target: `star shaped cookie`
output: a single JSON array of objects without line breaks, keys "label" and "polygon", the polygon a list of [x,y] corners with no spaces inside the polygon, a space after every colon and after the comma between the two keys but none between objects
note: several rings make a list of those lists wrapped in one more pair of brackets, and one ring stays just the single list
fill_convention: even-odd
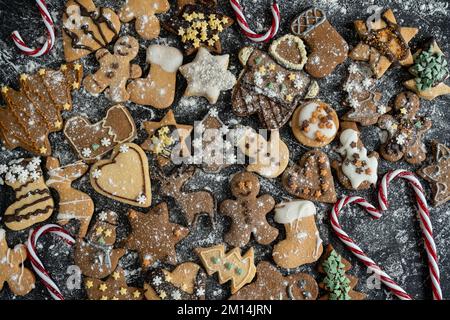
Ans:
[{"label": "star shaped cookie", "polygon": [[130,287],[127,285],[124,271],[119,267],[118,267],[112,275],[108,277],[105,281],[93,278],[85,278],[85,286],[88,297],[91,300],[142,300],[144,296],[143,294],[143,290],[138,288]]},{"label": "star shaped cookie", "polygon": [[179,225],[169,221],[169,211],[166,203],[161,203],[152,209],[147,214],[130,209],[128,215],[132,230],[126,242],[126,248],[138,251],[142,262],[142,266],[146,269],[158,260],[172,264],[176,264],[177,262],[175,247],[177,243],[187,236],[189,230]]},{"label": "star shaped cookie", "polygon": [[418,171],[419,175],[431,184],[432,189],[433,193],[433,201],[434,207],[445,203],[450,200],[450,191],[449,187],[450,183],[450,149],[446,146],[435,141],[433,143],[434,162],[430,165],[423,168]]},{"label": "star shaped cookie", "polygon": [[212,56],[205,48],[200,48],[195,58],[192,62],[182,66],[179,69],[181,73],[186,79],[188,83],[188,86],[184,94],[186,96],[202,96],[208,99],[209,103],[214,104],[217,102],[220,92],[232,89],[236,82],[236,77],[228,70],[229,59],[229,55]]},{"label": "star shaped cookie", "polygon": [[413,64],[413,58],[408,44],[411,40],[418,32],[418,28],[406,27],[402,27],[398,25],[392,10],[388,9],[377,19],[370,21],[358,20],[354,22],[355,28],[362,41],[351,51],[349,55],[353,60],[370,62],[369,63],[376,78],[381,78],[384,74],[394,62],[398,62],[403,66],[408,66]]}]

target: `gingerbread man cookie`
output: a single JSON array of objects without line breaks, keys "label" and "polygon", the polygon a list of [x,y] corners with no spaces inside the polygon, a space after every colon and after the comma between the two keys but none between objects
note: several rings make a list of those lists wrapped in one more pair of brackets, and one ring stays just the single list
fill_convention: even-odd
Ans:
[{"label": "gingerbread man cookie", "polygon": [[106,49],[102,49],[96,52],[96,58],[100,64],[100,68],[95,74],[89,75],[83,80],[83,84],[86,90],[93,95],[97,95],[105,91],[106,97],[113,102],[118,103],[128,101],[130,96],[126,88],[128,79],[135,79],[141,77],[142,71],[139,65],[129,63],[137,56],[139,49],[139,42],[134,38],[129,36],[125,36],[118,39],[114,46],[114,53],[112,54]]},{"label": "gingerbread man cookie", "polygon": [[235,175],[231,180],[230,184],[232,193],[236,200],[225,200],[220,205],[220,212],[232,219],[232,223],[231,228],[225,236],[225,241],[232,246],[242,247],[248,244],[252,232],[258,243],[266,245],[270,243],[276,239],[278,235],[278,230],[270,225],[266,219],[266,215],[271,212],[275,205],[275,201],[272,196],[266,194],[258,197],[260,189],[260,184],[258,178],[255,174],[248,172],[242,172]]}]

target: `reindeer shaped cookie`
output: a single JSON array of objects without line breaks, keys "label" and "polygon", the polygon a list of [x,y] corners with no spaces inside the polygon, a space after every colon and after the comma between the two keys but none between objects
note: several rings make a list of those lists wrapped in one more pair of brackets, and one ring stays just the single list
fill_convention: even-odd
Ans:
[{"label": "reindeer shaped cookie", "polygon": [[88,165],[81,161],[65,166],[61,167],[58,159],[48,156],[46,164],[49,176],[49,178],[46,183],[48,187],[55,189],[59,195],[59,212],[57,218],[59,224],[66,225],[70,220],[74,219],[79,220],[80,224],[78,236],[82,238],[86,235],[94,210],[94,204],[91,198],[85,193],[73,188],[72,186],[72,182],[82,177],[87,171],[89,167]]},{"label": "reindeer shaped cookie", "polygon": [[211,193],[207,191],[197,191],[189,192],[183,191],[185,184],[192,178],[195,173],[195,167],[191,166],[186,168],[182,168],[168,177],[161,173],[157,173],[158,177],[157,177],[160,182],[160,191],[162,195],[173,198],[180,207],[187,220],[189,225],[193,223],[198,215],[202,213],[207,213],[210,217],[211,221],[214,221],[214,216],[215,206],[214,199]]}]

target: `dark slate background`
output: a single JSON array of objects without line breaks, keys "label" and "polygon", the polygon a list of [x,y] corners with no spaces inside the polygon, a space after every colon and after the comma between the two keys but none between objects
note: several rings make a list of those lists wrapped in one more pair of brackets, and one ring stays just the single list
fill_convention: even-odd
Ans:
[{"label": "dark slate background", "polygon": [[[344,227],[381,266],[417,299],[431,299],[431,293],[425,253],[423,247],[412,192],[403,182],[394,182],[390,194],[391,209],[376,223],[358,208],[347,209],[342,219]],[[308,1],[298,0],[279,0],[282,17],[280,35],[287,33],[291,19],[313,4],[325,10],[330,21],[353,47],[358,41],[351,22],[356,19],[368,17],[367,8],[374,3],[385,8],[391,5],[401,25],[420,27],[420,32],[410,44],[415,48],[433,35],[438,41],[444,52],[450,52],[448,35],[450,31],[448,1],[426,0],[375,1],[323,0]],[[44,28],[33,0],[0,0],[0,83],[17,88],[19,73],[32,73],[43,67],[57,67],[64,62],[60,26],[65,0],[47,0],[57,28],[57,45],[48,56],[38,58],[25,57],[17,51],[8,35],[18,28],[26,42],[35,45],[43,42]],[[84,299],[85,291],[66,285],[69,277],[68,267],[73,264],[70,248],[50,235],[41,242],[39,253],[67,299]],[[370,274],[341,244],[331,232],[328,216],[330,205],[318,204],[317,224],[325,244],[331,243],[355,265],[351,273],[361,278],[357,289],[368,294],[368,299],[393,299],[392,295],[383,288],[372,288]],[[230,222],[217,214],[217,227],[213,230],[207,217],[202,217],[197,225],[191,228],[191,234],[176,247],[179,261],[198,261],[192,249],[221,242]],[[440,262],[441,280],[444,297],[450,295],[450,203],[430,210]],[[449,145],[450,115],[447,111],[450,97],[441,97],[432,102],[423,101],[420,113],[433,120],[433,127],[426,137],[427,149],[431,149],[428,142],[435,138]],[[214,192],[217,203],[230,197],[228,185],[230,175],[243,169],[242,166],[233,166],[217,174],[206,174],[199,171],[188,187],[194,189],[206,188]],[[205,116],[209,107],[205,98],[181,98],[186,82],[179,76],[177,96],[173,108],[180,123],[191,123]],[[93,121],[99,121],[112,104],[102,95],[96,98],[82,90],[74,95],[74,110],[63,113],[65,118],[78,114],[86,115]],[[96,204],[96,214],[106,209],[112,209],[120,214],[119,243],[129,234],[129,225],[125,216],[128,206],[95,194],[85,176],[74,186],[92,195]],[[341,89],[348,61],[326,79],[319,81],[321,89],[320,98],[329,103],[342,115],[345,111],[341,105],[344,95]],[[241,0],[248,20],[258,32],[270,23],[269,0]],[[231,55],[230,70],[237,75],[241,69],[237,59],[238,48],[251,44],[241,34],[236,24],[223,35],[223,52]],[[383,99],[387,104],[402,90],[401,81],[410,78],[406,70],[396,67],[390,69],[380,81],[379,87],[384,93]],[[166,112],[126,103],[140,129],[137,144],[143,141],[146,135],[140,124],[143,120],[160,119]],[[217,105],[221,118],[228,124],[240,123],[259,127],[255,118],[238,118],[230,111],[230,92],[222,94]],[[127,271],[129,283],[142,287],[144,279],[139,268],[136,254],[130,251],[120,262]],[[76,157],[61,133],[50,135],[55,155],[65,164],[75,161]],[[177,38],[163,31],[158,39],[151,41],[140,40],[141,48],[138,63],[147,71],[148,67],[145,63],[145,49],[151,42],[180,46]],[[272,194],[278,202],[290,198],[282,189],[279,179],[270,180],[261,178],[262,192]],[[285,126],[281,132],[291,151],[290,160],[294,163],[307,150],[296,142],[289,127]],[[49,299],[49,295],[38,280],[35,288],[27,297],[14,297],[6,286],[0,293],[0,299]],[[208,299],[224,299],[230,294],[228,285],[219,286],[214,275],[208,281]],[[379,128],[366,126],[362,131],[363,140],[369,150],[376,150],[379,145]],[[159,197],[157,183],[153,181],[154,204],[167,200],[171,209],[171,221],[186,224],[175,202]],[[261,246],[252,241],[245,249],[254,245],[256,261],[271,260],[271,246]],[[0,163],[5,163],[15,158],[29,155],[21,149],[10,151],[0,147]],[[13,201],[13,193],[3,185],[0,189],[0,213]],[[28,230],[20,232],[6,232],[10,247],[27,240]],[[418,169],[403,162],[392,164],[382,160],[379,169],[380,177],[391,168]],[[285,274],[292,272],[311,272],[319,281],[322,276],[316,273],[313,263],[293,270],[281,270]],[[97,65],[93,55],[83,59],[85,75],[97,69]],[[124,0],[97,0],[97,4],[119,9]],[[232,16],[228,1],[219,0],[219,10]],[[375,189],[367,192],[354,192],[376,203]],[[123,25],[121,34],[135,34],[133,25]],[[334,143],[323,149],[332,158],[336,156]],[[337,184],[338,195],[352,194]],[[278,225],[281,232],[278,241],[284,237],[284,228]],[[170,14],[160,15],[161,20],[169,18]],[[428,196],[430,192],[429,186],[424,183]],[[262,43],[261,48],[266,49],[268,45]],[[193,58],[185,57],[185,63]],[[77,228],[74,222],[69,228]]]}]

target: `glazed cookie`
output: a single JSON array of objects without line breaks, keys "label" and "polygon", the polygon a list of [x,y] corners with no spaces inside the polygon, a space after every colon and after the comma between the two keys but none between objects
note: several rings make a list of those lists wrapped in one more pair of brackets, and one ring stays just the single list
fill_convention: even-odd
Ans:
[{"label": "glazed cookie", "polygon": [[155,14],[163,13],[167,12],[170,8],[169,2],[166,0],[127,0],[119,12],[119,17],[121,21],[126,23],[135,20],[135,28],[140,37],[146,40],[150,40],[158,37],[160,33],[160,24],[158,19]]},{"label": "glazed cookie", "polygon": [[64,128],[64,134],[74,149],[77,153],[78,157],[85,161],[91,162],[101,157],[113,149],[119,144],[132,141],[136,136],[137,130],[133,119],[127,108],[121,105],[117,105],[108,109],[105,118],[98,122],[92,124],[88,118],[81,116],[76,116],[68,119]]},{"label": "glazed cookie", "polygon": [[127,284],[124,270],[118,267],[111,276],[104,281],[98,279],[90,278],[86,278],[84,282],[87,295],[89,300],[144,300],[143,290],[139,288],[129,287]]},{"label": "glazed cookie", "polygon": [[383,115],[378,122],[378,126],[385,131],[382,140],[382,144],[380,148],[380,154],[386,161],[396,162],[404,158],[408,163],[415,164],[419,164],[426,159],[426,149],[422,139],[426,132],[432,127],[432,121],[416,115],[420,108],[420,100],[418,96],[411,92],[403,92],[396,96],[394,104],[394,115]]},{"label": "glazed cookie", "polygon": [[69,223],[70,220],[74,219],[79,221],[79,230],[77,235],[81,238],[85,236],[87,232],[94,210],[94,203],[89,195],[72,187],[72,182],[81,178],[88,170],[89,166],[83,162],[79,161],[65,166],[61,166],[59,160],[53,157],[48,157],[46,161],[47,175],[48,173],[49,178],[46,182],[47,186],[56,190],[59,196],[57,223],[64,226]]},{"label": "glazed cookie", "polygon": [[152,198],[151,187],[147,155],[138,145],[131,143],[127,143],[116,146],[113,151],[109,160],[101,160],[97,162],[91,167],[90,176],[90,182],[95,191],[105,196],[117,201],[140,207],[150,207]]},{"label": "glazed cookie", "polygon": [[192,62],[182,66],[179,69],[181,74],[186,78],[188,85],[184,93],[184,96],[201,96],[207,98],[210,104],[215,104],[219,97],[221,91],[226,91],[232,89],[236,82],[235,76],[228,70],[229,60],[229,55],[213,56],[203,47],[199,49],[195,58]]},{"label": "glazed cookie", "polygon": [[144,214],[130,209],[128,213],[128,218],[131,225],[132,231],[126,241],[126,248],[130,250],[134,250],[138,251],[143,269],[147,269],[152,266],[155,262],[159,261],[172,264],[177,264],[177,260],[175,248],[176,244],[187,236],[189,230],[179,225],[169,221],[169,211],[166,203],[162,203],[151,209],[149,213]]},{"label": "glazed cookie", "polygon": [[418,28],[402,27],[398,25],[392,10],[388,9],[379,18],[374,21],[370,21],[358,20],[354,22],[355,28],[362,41],[351,51],[349,55],[351,59],[358,61],[364,61],[369,63],[373,73],[376,78],[381,78],[393,63],[399,62],[403,67],[413,64],[413,58],[408,44],[411,40],[418,32]]},{"label": "glazed cookie", "polygon": [[355,123],[351,122],[341,122],[342,130],[340,134],[340,147],[336,150],[341,156],[341,161],[334,160],[331,165],[336,170],[338,179],[345,188],[355,190],[363,190],[368,189],[372,186],[376,186],[377,181],[378,161],[379,155],[375,152],[368,153],[361,140],[359,131]]},{"label": "glazed cookie", "polygon": [[322,78],[327,76],[333,72],[338,65],[346,60],[348,51],[348,44],[329,22],[324,11],[317,8],[311,8],[302,13],[294,19],[291,25],[291,32],[300,37],[305,41],[309,48],[309,56],[304,69],[312,76],[316,78]]},{"label": "glazed cookie", "polygon": [[317,261],[320,257],[323,251],[322,241],[315,222],[316,208],[311,201],[303,200],[298,200],[279,204],[275,208],[275,214],[274,218],[275,222],[284,225],[286,232],[286,239],[281,241],[274,246],[272,253],[273,258],[276,264],[281,267],[286,269],[295,268],[305,264]]},{"label": "glazed cookie", "polygon": [[238,292],[231,296],[229,300],[314,300],[318,297],[319,289],[317,283],[312,276],[305,273],[300,273],[291,275],[284,277],[276,268],[266,261],[261,261],[256,268],[256,281],[242,288]]},{"label": "glazed cookie", "polygon": [[260,189],[260,184],[258,178],[254,173],[244,172],[234,175],[230,183],[231,193],[237,200],[226,200],[221,203],[219,211],[224,215],[230,217],[232,220],[231,228],[225,236],[225,242],[233,246],[240,247],[247,245],[250,239],[252,233],[259,244],[267,245],[276,239],[278,235],[278,230],[270,225],[266,219],[266,215],[270,213],[275,205],[275,201],[272,196],[266,194],[258,197]]},{"label": "glazed cookie", "polygon": [[158,173],[158,179],[160,182],[159,191],[161,195],[174,199],[177,204],[181,209],[189,225],[193,224],[196,220],[197,216],[203,213],[208,214],[212,222],[214,222],[215,203],[212,193],[205,191],[184,191],[185,185],[195,174],[195,167],[191,166],[187,167],[183,167],[176,171],[168,177],[163,173]]},{"label": "glazed cookie", "polygon": [[0,165],[0,184],[4,182],[14,190],[15,194],[15,202],[8,207],[4,213],[3,220],[4,224],[10,229],[16,231],[25,229],[33,225],[47,220],[51,215],[54,209],[54,202],[49,189],[46,185],[40,165],[41,161],[40,158],[33,158],[31,159],[19,159],[11,161],[8,165]]},{"label": "glazed cookie", "polygon": [[113,10],[109,8],[97,8],[92,0],[67,0],[63,17],[62,27],[63,43],[65,60],[69,62],[77,60],[94,52],[102,48],[107,47],[109,43],[117,39],[121,28],[121,24],[119,18]]},{"label": "glazed cookie", "polygon": [[303,71],[291,71],[286,69],[281,66],[267,54],[254,48],[248,47],[244,47],[239,53],[239,59],[244,68],[233,91],[232,98],[232,105],[233,111],[237,116],[244,117],[250,116],[257,113],[262,126],[270,130],[278,129],[288,122],[295,108],[301,100],[315,97],[318,92],[318,86],[316,82],[311,80],[309,76]]},{"label": "glazed cookie", "polygon": [[448,78],[449,74],[448,61],[435,40],[431,40],[424,48],[417,51],[414,55],[414,64],[410,69],[410,73],[416,78],[406,81],[404,84],[406,88],[417,93],[422,98],[428,100],[432,100],[438,96],[450,94],[450,86],[449,86],[443,82]]},{"label": "glazed cookie", "polygon": [[284,173],[282,177],[282,183],[286,191],[295,196],[303,199],[328,203],[335,203],[337,199],[335,190],[333,177],[331,171],[329,160],[326,154],[318,150],[313,150],[305,153],[300,160],[298,164],[288,168]]},{"label": "glazed cookie", "polygon": [[112,211],[104,211],[99,214],[99,219],[92,227],[87,238],[81,238],[76,242],[74,252],[74,260],[80,269],[82,274],[91,278],[101,279],[111,274],[116,268],[119,262],[119,259],[125,254],[126,250],[119,248],[114,248],[116,240],[117,214]]},{"label": "glazed cookie", "polygon": [[140,66],[136,64],[131,64],[131,61],[137,56],[139,49],[139,42],[134,38],[129,36],[125,36],[118,39],[114,46],[114,53],[112,54],[106,49],[102,49],[96,52],[96,58],[100,65],[99,70],[95,73],[87,76],[83,81],[83,85],[86,91],[93,95],[97,95],[104,92],[108,99],[115,103],[125,102],[129,100],[130,95],[126,88],[128,79],[135,79],[140,77],[142,73]]},{"label": "glazed cookie", "polygon": [[61,66],[59,70],[53,70],[41,69],[34,75],[21,74],[20,79],[20,90],[16,91],[6,86],[1,87],[1,92],[7,107],[0,107],[0,139],[6,148],[13,149],[20,147],[36,155],[49,156],[52,151],[48,137],[50,133],[62,130],[63,126],[63,120],[60,114],[63,110],[67,111],[72,109],[72,102],[71,91],[79,89],[83,74],[83,70],[81,64],[69,64]]},{"label": "glazed cookie", "polygon": [[145,105],[149,105],[158,109],[164,109],[170,107],[174,99],[176,88],[176,74],[183,61],[183,55],[177,48],[155,44],[148,47],[147,52],[147,61],[150,65],[150,70],[147,78],[139,79],[131,81],[127,88],[130,95],[130,100],[136,104]]},{"label": "glazed cookie", "polygon": [[297,108],[292,116],[291,127],[295,138],[302,144],[309,147],[322,147],[327,145],[333,141],[339,129],[339,119],[334,109],[327,104],[319,100],[309,102],[305,103]]},{"label": "glazed cookie", "polygon": [[195,252],[199,255],[200,259],[208,274],[211,275],[217,272],[220,284],[224,284],[226,282],[231,281],[231,293],[234,294],[244,286],[252,281],[256,273],[256,268],[254,264],[254,251],[251,247],[242,257],[240,248],[235,248],[226,253],[225,252],[225,245],[221,244],[206,248],[197,248]]},{"label": "glazed cookie", "polygon": [[434,160],[431,164],[420,169],[418,172],[419,175],[430,183],[433,193],[433,202],[434,206],[444,204],[450,200],[450,149],[446,146],[433,140],[433,152]]},{"label": "glazed cookie", "polygon": [[269,52],[274,59],[281,65],[286,68],[294,70],[302,70],[307,61],[307,54],[306,49],[301,38],[290,34],[287,34],[272,42],[269,49]]},{"label": "glazed cookie", "polygon": [[24,267],[24,262],[27,258],[27,250],[25,246],[21,244],[16,246],[12,249],[9,248],[6,239],[6,233],[4,229],[0,228],[0,291],[2,290],[5,282],[7,283],[9,288],[14,295],[20,296],[24,296],[30,292],[35,286],[35,278],[32,272],[28,269]]}]

